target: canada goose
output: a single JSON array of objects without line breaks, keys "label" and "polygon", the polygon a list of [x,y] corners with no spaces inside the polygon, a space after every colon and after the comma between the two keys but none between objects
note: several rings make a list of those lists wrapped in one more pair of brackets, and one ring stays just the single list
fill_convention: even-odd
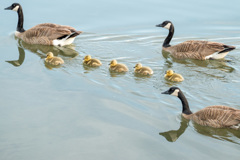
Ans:
[{"label": "canada goose", "polygon": [[141,63],[137,63],[134,68],[135,68],[134,72],[142,75],[152,75],[153,73],[152,69],[150,67],[146,67],[142,66],[142,64]]},{"label": "canada goose", "polygon": [[178,59],[185,59],[185,58],[202,60],[213,59],[220,59],[225,57],[228,53],[230,51],[235,49],[235,47],[216,42],[201,41],[191,40],[172,46],[171,47],[170,42],[173,36],[174,32],[174,27],[171,21],[165,21],[161,24],[156,25],[156,27],[161,27],[165,28],[169,30],[169,33],[165,40],[163,44],[163,51],[169,52],[172,56]]},{"label": "canada goose", "polygon": [[27,43],[32,44],[50,45],[61,46],[68,45],[72,43],[74,41],[75,37],[82,33],[81,31],[77,31],[72,27],[49,23],[45,23],[37,25],[25,31],[23,27],[23,24],[24,20],[22,8],[20,4],[18,3],[13,3],[12,5],[4,9],[7,10],[12,10],[17,12],[18,14],[18,20],[17,29],[15,33],[15,36],[21,39]]},{"label": "canada goose", "polygon": [[167,70],[165,76],[164,75],[165,79],[166,79],[170,81],[176,82],[180,82],[184,80],[184,78],[179,74],[173,72],[175,71],[171,70]]},{"label": "canada goose", "polygon": [[51,52],[50,51],[47,55],[46,59],[45,57],[45,62],[51,65],[55,65],[56,66],[64,63],[63,59],[60,57],[54,57],[53,53]]},{"label": "canada goose", "polygon": [[127,72],[128,71],[128,67],[124,64],[118,64],[116,60],[112,60],[109,65],[110,65],[109,69],[110,71],[121,72]]},{"label": "canada goose", "polygon": [[240,125],[240,110],[236,109],[226,106],[220,105],[210,106],[206,107],[195,113],[192,113],[189,107],[188,102],[184,95],[180,89],[176,87],[171,87],[170,89],[164,92],[161,93],[163,94],[167,94],[176,96],[181,100],[182,104],[182,115],[184,118],[192,120],[198,124],[204,126],[208,126],[216,128],[226,128],[239,129]]},{"label": "canada goose", "polygon": [[83,60],[84,60],[83,63],[83,64],[94,67],[97,67],[102,65],[101,61],[97,59],[92,59],[90,55],[86,55],[88,56],[85,56]]}]

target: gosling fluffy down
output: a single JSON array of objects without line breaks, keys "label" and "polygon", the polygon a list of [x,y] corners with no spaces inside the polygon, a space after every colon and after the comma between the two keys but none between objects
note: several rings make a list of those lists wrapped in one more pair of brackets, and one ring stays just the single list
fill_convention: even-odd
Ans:
[{"label": "gosling fluffy down", "polygon": [[85,56],[84,59],[83,64],[86,65],[93,67],[98,67],[102,65],[102,64],[100,60],[91,58],[91,56],[89,55]]},{"label": "gosling fluffy down", "polygon": [[45,62],[51,65],[58,66],[56,65],[60,65],[64,63],[63,59],[59,57],[54,57],[53,53],[52,52],[48,52],[50,53],[47,53],[47,57],[45,58]]},{"label": "gosling fluffy down", "polygon": [[128,67],[124,64],[118,64],[116,60],[112,60],[109,65],[110,65],[109,69],[110,71],[119,72],[127,72],[128,71]]},{"label": "gosling fluffy down", "polygon": [[179,74],[173,72],[175,71],[171,70],[167,70],[165,76],[164,75],[165,79],[166,79],[173,82],[180,82],[184,80],[184,78]]},{"label": "gosling fluffy down", "polygon": [[134,72],[138,74],[145,75],[152,75],[153,73],[152,69],[149,67],[142,66],[142,64],[141,63],[137,63],[134,68],[135,68]]}]

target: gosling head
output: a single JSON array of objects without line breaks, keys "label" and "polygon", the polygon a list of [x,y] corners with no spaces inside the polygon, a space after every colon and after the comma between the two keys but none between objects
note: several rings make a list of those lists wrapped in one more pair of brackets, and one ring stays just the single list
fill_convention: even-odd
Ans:
[{"label": "gosling head", "polygon": [[92,58],[90,57],[92,56],[88,55],[84,57],[84,61],[88,61]]},{"label": "gosling head", "polygon": [[48,56],[45,58],[49,59],[47,58],[52,58],[54,56],[52,52],[48,52],[47,55]]},{"label": "gosling head", "polygon": [[168,88],[170,89],[164,92],[161,93],[163,94],[167,94],[171,95],[176,96],[178,97],[180,90],[178,87],[170,87],[172,88]]},{"label": "gosling head", "polygon": [[172,25],[172,22],[167,20],[168,21],[164,21],[163,23],[156,25],[156,27],[161,27],[165,28],[169,30]]},{"label": "gosling head", "polygon": [[134,68],[137,69],[141,69],[142,68],[142,64],[141,63],[137,63]]},{"label": "gosling head", "polygon": [[18,3],[13,3],[12,5],[4,9],[7,10],[12,10],[18,12],[19,8],[20,8],[20,4]]},{"label": "gosling head", "polygon": [[166,72],[166,76],[172,76],[174,72],[173,70],[167,70]]},{"label": "gosling head", "polygon": [[112,66],[116,66],[117,65],[117,61],[116,60],[112,60],[109,65]]}]

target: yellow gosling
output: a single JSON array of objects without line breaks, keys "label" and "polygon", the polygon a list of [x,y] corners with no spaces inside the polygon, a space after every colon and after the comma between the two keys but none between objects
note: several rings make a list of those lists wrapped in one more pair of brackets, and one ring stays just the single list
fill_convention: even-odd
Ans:
[{"label": "yellow gosling", "polygon": [[102,65],[101,61],[100,60],[91,58],[91,56],[89,55],[85,56],[84,59],[83,64],[93,67],[98,67]]},{"label": "yellow gosling", "polygon": [[142,66],[142,64],[141,63],[137,63],[134,68],[135,68],[134,72],[142,75],[152,75],[153,73],[152,69],[150,67],[146,67]]},{"label": "yellow gosling", "polygon": [[109,69],[110,71],[119,72],[127,72],[128,71],[128,67],[126,65],[122,64],[118,64],[116,60],[112,60],[109,65],[110,65]]},{"label": "yellow gosling", "polygon": [[164,75],[165,79],[166,79],[170,81],[176,82],[180,82],[184,80],[184,78],[179,74],[173,72],[175,71],[171,70],[167,70],[165,76]]},{"label": "yellow gosling", "polygon": [[60,65],[64,63],[63,59],[59,57],[54,57],[53,53],[52,52],[48,52],[50,53],[47,53],[47,57],[45,58],[45,62],[51,65],[56,65],[54,66]]}]

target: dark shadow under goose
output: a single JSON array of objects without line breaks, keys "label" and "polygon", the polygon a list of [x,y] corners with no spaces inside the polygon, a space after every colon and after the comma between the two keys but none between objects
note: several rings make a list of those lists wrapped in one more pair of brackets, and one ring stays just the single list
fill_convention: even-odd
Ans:
[{"label": "dark shadow under goose", "polygon": [[15,33],[15,36],[21,39],[27,43],[30,44],[52,45],[58,46],[62,46],[71,44],[74,40],[76,36],[83,32],[75,30],[74,28],[69,26],[61,25],[50,23],[45,23],[37,25],[27,30],[24,30],[23,25],[24,20],[22,8],[20,4],[18,3],[13,3],[12,5],[4,9],[7,10],[12,10],[17,12],[18,14],[18,20],[17,29]]},{"label": "dark shadow under goose", "polygon": [[171,87],[170,89],[164,92],[161,93],[163,94],[167,94],[176,96],[181,100],[182,104],[182,116],[187,119],[189,119],[200,125],[205,126],[207,126],[215,128],[224,128],[239,129],[240,125],[240,110],[226,106],[218,105],[213,106],[209,106],[200,110],[200,111],[193,113],[191,111],[189,107],[188,102],[186,98],[180,89],[176,87]]},{"label": "dark shadow under goose", "polygon": [[174,34],[174,26],[171,21],[165,21],[161,24],[155,26],[160,27],[161,27],[165,28],[169,30],[169,33],[165,40],[163,44],[163,51],[165,51],[171,54],[174,58],[181,59],[187,59],[185,58],[202,60],[211,59],[220,59],[225,57],[228,53],[229,52],[235,49],[235,47],[233,46],[226,45],[222,43],[205,41],[192,40],[186,41],[176,45],[172,46],[171,47],[170,42]]}]

